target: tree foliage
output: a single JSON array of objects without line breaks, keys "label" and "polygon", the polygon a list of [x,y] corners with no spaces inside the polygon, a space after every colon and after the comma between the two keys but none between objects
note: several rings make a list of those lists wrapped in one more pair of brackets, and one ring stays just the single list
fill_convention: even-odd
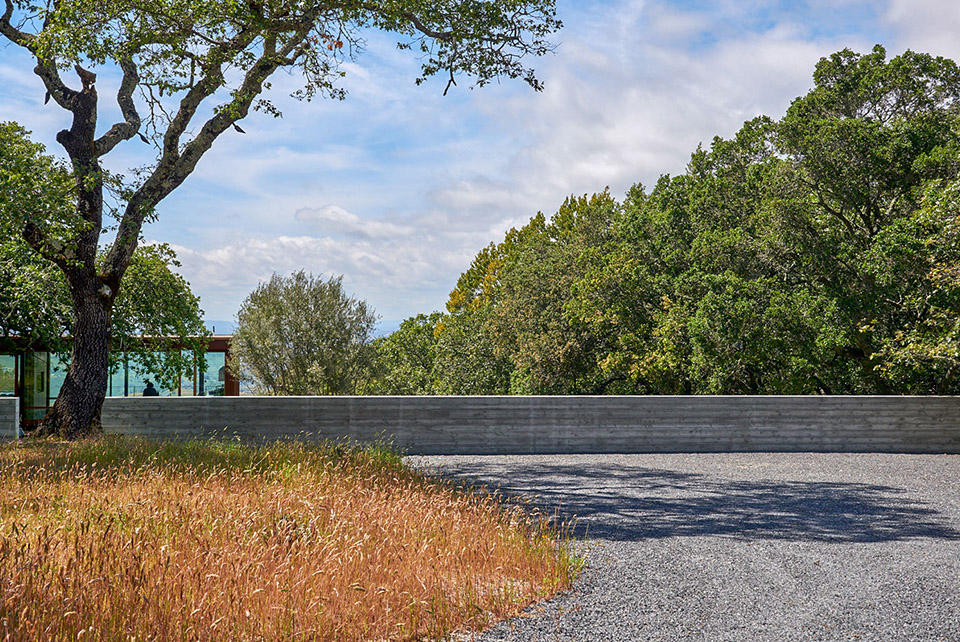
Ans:
[{"label": "tree foliage", "polygon": [[441,313],[436,312],[431,314],[419,314],[403,321],[398,329],[386,336],[375,339],[371,344],[375,354],[374,376],[365,392],[384,395],[430,395],[436,393],[434,381],[434,365],[436,360],[437,346],[436,327],[441,317]]},{"label": "tree foliage", "polygon": [[[59,268],[67,282],[74,317],[71,365],[55,406],[40,431],[72,438],[96,430],[107,383],[109,331],[113,309],[136,249],[144,222],[155,215],[157,205],[183,183],[218,138],[240,128],[235,124],[253,109],[281,115],[264,94],[277,70],[297,72],[304,82],[295,96],[343,98],[341,62],[361,53],[365,29],[396,33],[401,49],[415,50],[422,67],[417,83],[441,74],[448,90],[463,75],[481,86],[499,78],[520,78],[535,89],[542,88],[527,61],[552,49],[546,38],[560,27],[552,0],[393,0],[385,2],[306,0],[199,0],[191,3],[166,0],[60,0],[48,4],[25,0],[4,0],[0,36],[32,53],[47,99],[70,113],[73,123],[56,136],[69,158],[70,190],[63,192],[73,208],[70,218],[51,217],[47,208],[16,208],[18,233],[36,253]],[[138,171],[129,183],[120,185],[116,231],[112,241],[100,242],[104,229],[105,190],[111,186],[100,159],[133,138],[155,147],[156,161]],[[115,99],[121,117],[103,132],[98,126],[99,100],[93,68],[106,66],[119,69],[123,75]],[[80,85],[71,87],[62,72],[72,68]]]},{"label": "tree foliage", "polygon": [[378,318],[365,302],[352,298],[343,291],[342,277],[331,278],[325,281],[301,270],[287,277],[274,274],[269,281],[260,284],[244,301],[237,316],[237,325],[231,344],[231,369],[257,393],[277,395],[331,395],[354,394],[363,387],[372,366],[371,334]]},{"label": "tree foliage", "polygon": [[[12,210],[19,208],[42,213],[52,224],[67,225],[73,212],[69,197],[72,187],[69,171],[40,145],[30,141],[28,132],[14,123],[0,123],[0,346],[13,351],[17,341],[43,345],[64,359],[69,359],[73,323],[70,294],[62,272],[36,254],[16,232],[17,216]],[[203,356],[206,335],[198,298],[189,290],[189,284],[171,268],[179,266],[174,252],[166,245],[139,246],[132,257],[126,286],[117,298],[111,321],[111,367],[117,367],[122,359],[133,356],[136,367],[155,377],[162,383],[171,383],[183,373],[190,372]],[[179,345],[188,349],[189,353],[180,353]],[[142,336],[154,337],[148,342],[141,341]]]},{"label": "tree foliage", "polygon": [[[845,49],[820,61],[815,70],[813,91],[795,100],[780,121],[763,116],[748,121],[734,137],[696,149],[683,175],[661,177],[651,191],[636,184],[619,203],[606,193],[568,199],[550,220],[538,213],[527,226],[482,250],[451,292],[447,314],[438,320],[434,381],[456,380],[443,391],[476,393],[817,394],[955,394],[960,391],[960,223],[960,70],[952,61],[909,51],[890,60],[880,46],[864,56]],[[493,370],[498,376],[480,379],[476,374]]]}]

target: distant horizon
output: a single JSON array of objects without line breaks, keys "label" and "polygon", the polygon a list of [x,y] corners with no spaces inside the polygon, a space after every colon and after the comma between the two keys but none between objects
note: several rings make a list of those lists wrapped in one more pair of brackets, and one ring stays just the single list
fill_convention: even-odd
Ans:
[{"label": "distant horizon", "polygon": [[[392,321],[443,308],[451,289],[478,251],[541,211],[549,217],[568,196],[610,190],[618,199],[637,181],[651,187],[662,173],[681,174],[697,144],[734,135],[744,121],[763,114],[779,119],[793,99],[809,91],[816,61],[846,47],[864,54],[880,42],[892,57],[908,49],[960,60],[960,6],[951,0],[850,0],[840,3],[747,0],[733,3],[608,0],[587,2],[559,1],[556,6],[565,28],[553,37],[557,51],[532,62],[545,88],[538,94],[521,82],[507,80],[474,90],[466,77],[443,98],[444,83],[433,80],[417,88],[417,56],[396,49],[396,35],[365,31],[366,52],[343,66],[347,100],[301,103],[287,97],[297,86],[296,77],[280,74],[269,96],[284,114],[280,120],[255,112],[241,122],[245,134],[227,132],[213,147],[186,182],[158,207],[158,220],[143,228],[145,242],[167,243],[178,253],[182,273],[212,319],[232,319],[244,298],[273,273],[288,274],[300,269],[322,276],[343,275],[344,289]],[[44,90],[31,61],[18,47],[0,48],[0,119],[20,122],[55,155],[64,155],[54,136],[70,123],[66,111],[44,103]],[[134,137],[105,158],[111,171],[122,172],[152,160],[150,148]],[[119,117],[113,101],[120,75],[111,67],[97,67],[102,112],[98,122],[103,131]]]},{"label": "distant horizon", "polygon": [[[205,319],[204,322],[206,329],[212,333],[224,335],[233,334],[236,328],[236,322],[223,320]],[[390,334],[398,329],[403,320],[386,319],[382,319],[377,322],[376,328],[373,334],[374,338],[385,336]]]}]

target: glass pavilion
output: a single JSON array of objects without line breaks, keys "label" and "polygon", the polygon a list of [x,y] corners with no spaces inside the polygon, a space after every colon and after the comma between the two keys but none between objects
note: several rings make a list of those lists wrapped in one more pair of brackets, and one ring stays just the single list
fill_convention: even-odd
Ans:
[{"label": "glass pavilion", "polygon": [[[54,354],[39,347],[0,353],[0,397],[20,397],[21,422],[26,425],[36,424],[43,417],[58,395],[65,377],[67,365]],[[192,376],[182,376],[176,386],[168,389],[158,388],[161,396],[239,396],[239,382],[226,368],[231,335],[215,335],[210,337],[205,357],[206,367],[202,370],[195,366]],[[107,396],[114,397],[140,396],[147,380],[153,377],[140,374],[135,358],[131,355],[130,359],[124,359],[120,367],[112,373],[108,382]]]}]

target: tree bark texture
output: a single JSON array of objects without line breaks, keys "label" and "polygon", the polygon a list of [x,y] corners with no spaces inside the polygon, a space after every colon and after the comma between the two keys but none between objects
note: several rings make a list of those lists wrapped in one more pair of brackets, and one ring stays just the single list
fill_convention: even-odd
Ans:
[{"label": "tree bark texture", "polygon": [[108,353],[111,339],[110,304],[101,294],[99,279],[86,279],[86,284],[74,284],[71,288],[74,310],[73,343],[71,361],[63,386],[53,406],[42,422],[38,432],[38,436],[55,436],[65,439],[74,439],[99,434],[102,430],[100,416],[103,401],[106,395],[108,376]]},{"label": "tree bark texture", "polygon": [[96,76],[76,66],[84,90],[71,93],[67,100],[73,119],[72,128],[59,132],[57,139],[68,153],[72,162],[77,193],[76,212],[85,224],[73,237],[70,255],[60,254],[50,248],[35,228],[23,234],[35,249],[58,265],[66,279],[73,305],[72,350],[71,360],[64,383],[54,404],[41,423],[38,435],[74,439],[99,433],[101,429],[100,414],[107,387],[108,375],[108,353],[111,341],[111,313],[117,290],[106,285],[97,270],[97,255],[102,224],[103,198],[103,176],[96,152],[97,95],[94,85]]}]

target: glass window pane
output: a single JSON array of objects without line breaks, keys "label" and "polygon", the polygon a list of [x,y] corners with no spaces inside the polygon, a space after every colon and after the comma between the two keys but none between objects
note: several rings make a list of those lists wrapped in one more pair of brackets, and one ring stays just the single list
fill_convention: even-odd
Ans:
[{"label": "glass window pane", "polygon": [[55,354],[50,354],[50,388],[49,397],[51,405],[59,394],[65,379],[67,370],[69,363],[62,360]]},{"label": "glass window pane", "polygon": [[124,397],[125,364],[121,362],[117,366],[115,371],[111,372],[109,376],[108,395],[114,397]]},{"label": "glass window pane", "polygon": [[178,396],[178,391],[177,387],[171,388],[170,389],[160,386],[154,378],[154,383],[160,392],[160,396],[167,397],[174,397]]},{"label": "glass window pane", "polygon": [[154,396],[178,396],[178,385],[172,388],[167,388],[161,385],[156,375],[145,371],[142,365],[142,361],[134,355],[130,355],[129,359],[128,380],[128,396],[144,396],[144,392],[147,388],[147,383],[150,382],[152,389],[159,393]]},{"label": "glass window pane", "polygon": [[16,370],[16,357],[13,355],[0,355],[0,396],[9,397],[15,396],[16,388],[15,384]]},{"label": "glass window pane", "polygon": [[[180,380],[180,388],[179,392],[180,396],[192,396],[196,393],[194,391],[195,389],[194,372],[196,368],[193,366],[192,368],[182,374]],[[193,363],[194,355],[192,350],[182,350],[182,355],[189,363]]]},{"label": "glass window pane", "polygon": [[128,396],[142,396],[148,380],[156,387],[153,375],[143,374],[142,366],[140,366],[140,361],[136,355],[131,355],[128,360]]},{"label": "glass window pane", "polygon": [[172,388],[162,387],[161,386],[154,377],[154,383],[156,387],[160,390],[160,396],[168,397],[171,396],[179,396],[179,380]]},{"label": "glass window pane", "polygon": [[28,352],[23,355],[24,360],[23,415],[26,420],[38,420],[43,418],[47,411],[49,386],[48,375],[48,352]]},{"label": "glass window pane", "polygon": [[197,383],[198,395],[205,396],[224,396],[225,364],[225,353],[221,352],[209,352],[205,354],[206,360],[206,367],[203,372],[198,374],[198,379]]}]

